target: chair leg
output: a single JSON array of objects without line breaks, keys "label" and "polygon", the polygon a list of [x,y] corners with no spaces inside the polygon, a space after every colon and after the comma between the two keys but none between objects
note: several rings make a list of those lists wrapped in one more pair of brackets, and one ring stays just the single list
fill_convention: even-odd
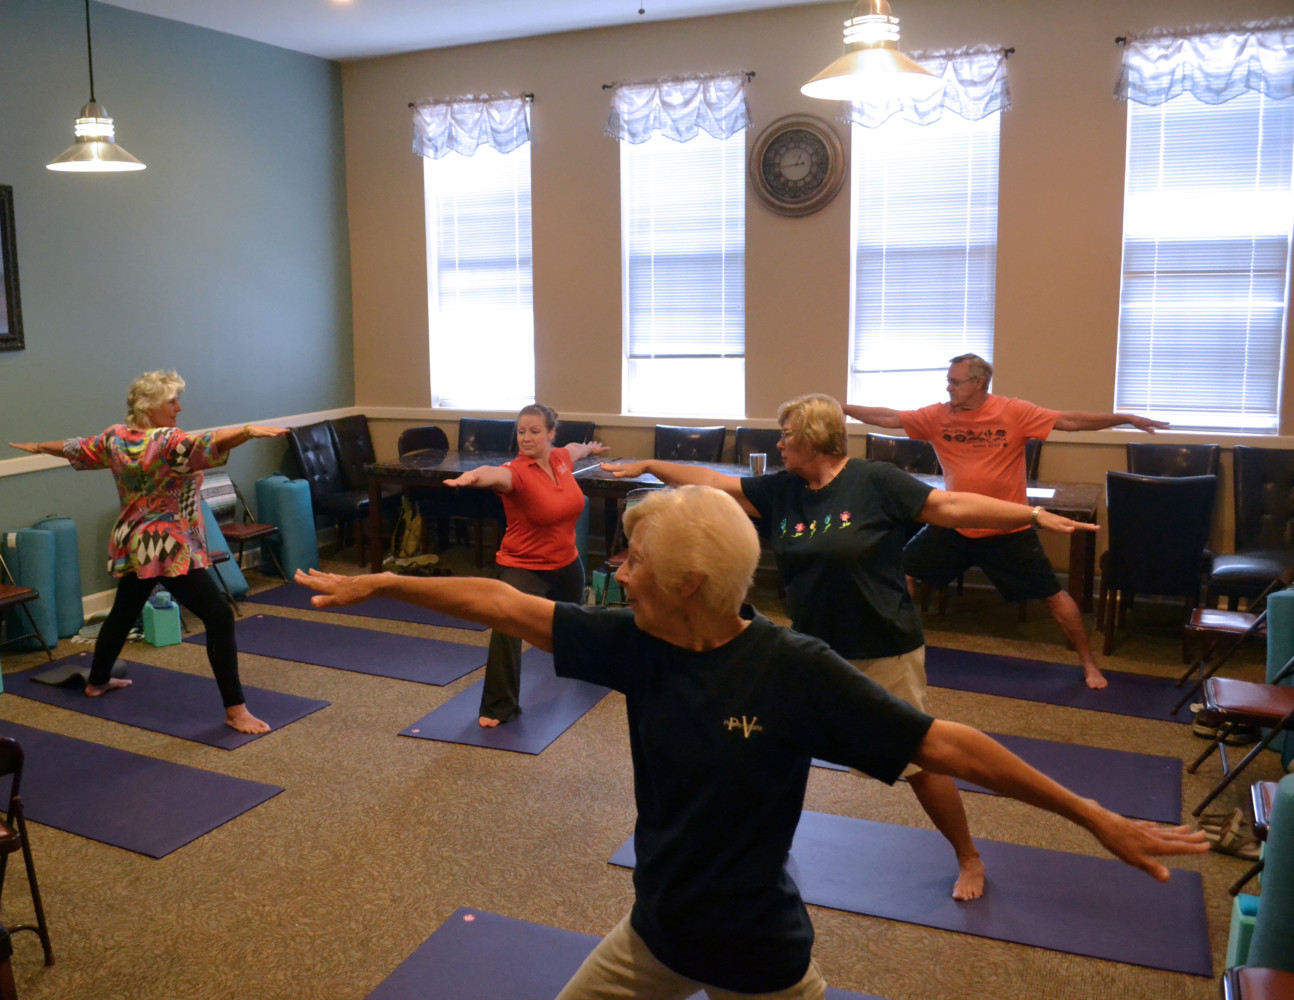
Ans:
[{"label": "chair leg", "polygon": [[47,642],[44,638],[31,612],[26,603],[22,603],[21,607],[47,656],[47,660],[52,661],[53,659],[52,652]]},{"label": "chair leg", "polygon": [[55,963],[52,946],[32,856],[21,800],[16,800],[15,805],[16,826],[20,837],[21,847],[32,897],[37,922],[35,926],[23,925],[11,928],[11,932],[18,930],[32,930],[36,932],[41,942],[44,954],[44,964],[49,967]]},{"label": "chair leg", "polygon": [[1247,765],[1284,731],[1284,727],[1278,726],[1268,730],[1263,739],[1254,745],[1241,761],[1233,767],[1228,767],[1222,740],[1225,734],[1225,726],[1219,728],[1219,741],[1217,745],[1221,752],[1224,774],[1222,779],[1214,788],[1192,811],[1192,815],[1198,818],[1204,810],[1239,774]]},{"label": "chair leg", "polygon": [[1234,882],[1228,889],[1228,893],[1233,897],[1237,896],[1244,885],[1261,872],[1264,867],[1264,860],[1260,858],[1249,868],[1247,872]]},{"label": "chair leg", "polygon": [[222,575],[220,574],[216,565],[212,564],[208,568],[211,573],[215,576],[222,590],[224,591],[226,598],[232,609],[236,618],[241,616],[240,608]]},{"label": "chair leg", "polygon": [[1108,656],[1112,651],[1114,644],[1114,638],[1116,611],[1116,606],[1118,602],[1118,591],[1111,590],[1106,593],[1104,603],[1104,626],[1103,655]]}]

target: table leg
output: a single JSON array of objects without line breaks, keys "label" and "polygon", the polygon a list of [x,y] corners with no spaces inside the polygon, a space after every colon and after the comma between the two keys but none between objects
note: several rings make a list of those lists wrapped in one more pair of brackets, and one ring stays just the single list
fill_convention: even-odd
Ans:
[{"label": "table leg", "polygon": [[383,559],[382,534],[381,484],[379,476],[369,475],[368,479],[369,497],[369,509],[368,524],[370,559],[370,572],[375,573],[381,572]]},{"label": "table leg", "polygon": [[1069,575],[1068,591],[1082,612],[1091,612],[1093,605],[1095,562],[1095,532],[1078,531],[1070,536]]},{"label": "table leg", "polygon": [[604,546],[607,559],[615,554],[613,550],[617,537],[619,525],[619,512],[618,501],[614,498],[604,498]]}]

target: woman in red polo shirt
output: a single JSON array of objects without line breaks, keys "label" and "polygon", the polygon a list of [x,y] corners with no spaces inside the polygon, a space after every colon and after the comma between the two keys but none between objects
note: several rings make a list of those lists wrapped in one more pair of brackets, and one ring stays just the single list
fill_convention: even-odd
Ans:
[{"label": "woman in red polo shirt", "polygon": [[[556,601],[581,602],[585,585],[584,569],[576,546],[575,529],[586,500],[572,473],[575,462],[589,455],[599,455],[608,449],[601,442],[572,443],[559,448],[552,448],[558,414],[546,405],[534,404],[522,408],[517,419],[518,457],[501,466],[484,466],[447,481],[446,485],[491,488],[502,498],[508,524],[496,559],[499,579],[521,591]],[[521,640],[495,631],[491,635],[479,719],[481,727],[497,727],[521,714],[519,699]]]}]

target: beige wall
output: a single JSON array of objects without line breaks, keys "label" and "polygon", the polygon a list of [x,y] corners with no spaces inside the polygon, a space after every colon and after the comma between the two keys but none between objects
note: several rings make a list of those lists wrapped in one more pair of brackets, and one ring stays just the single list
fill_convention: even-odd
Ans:
[{"label": "beige wall", "polygon": [[[802,97],[797,88],[840,51],[839,28],[853,4],[833,3],[727,16],[629,26],[442,50],[344,65],[343,78],[354,303],[356,403],[370,414],[419,422],[431,417],[421,163],[412,153],[409,100],[504,90],[533,92],[533,197],[537,396],[570,416],[596,419],[615,449],[641,452],[648,421],[620,418],[621,345],[618,147],[601,133],[609,105],[602,83],[686,72],[752,69],[750,142],[771,120],[793,112],[834,118],[838,106]],[[1115,38],[1131,31],[1216,20],[1221,8],[1204,0],[1094,0],[1072,5],[1047,0],[894,0],[907,50],[989,43],[1015,47],[1009,63],[1013,108],[1003,115],[994,389],[1061,409],[1110,410],[1115,364],[1126,114],[1112,94],[1121,56]],[[808,391],[845,392],[848,336],[849,187],[829,207],[805,219],[776,217],[751,196],[747,206],[747,414],[771,418],[781,400]],[[1123,468],[1123,432],[1054,436],[1044,451],[1043,476],[1099,482],[1106,468]],[[1288,0],[1239,0],[1224,10],[1229,20],[1288,14]],[[393,453],[395,427],[377,437]]]}]

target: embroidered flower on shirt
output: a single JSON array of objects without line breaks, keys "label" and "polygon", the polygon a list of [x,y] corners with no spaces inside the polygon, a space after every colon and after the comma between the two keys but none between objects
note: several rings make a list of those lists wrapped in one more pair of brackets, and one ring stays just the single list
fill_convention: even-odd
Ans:
[{"label": "embroidered flower on shirt", "polygon": [[841,528],[848,527],[851,518],[851,514],[849,511],[845,511],[840,514]]},{"label": "embroidered flower on shirt", "polygon": [[800,522],[795,525],[795,531],[793,537],[800,537],[804,534],[805,526],[803,522]]},{"label": "embroidered flower on shirt", "polygon": [[780,533],[779,537],[785,537],[787,529],[787,519],[783,518],[780,524]]},{"label": "embroidered flower on shirt", "polygon": [[815,535],[817,527],[817,520],[811,522],[809,526],[809,532],[811,538]]}]

